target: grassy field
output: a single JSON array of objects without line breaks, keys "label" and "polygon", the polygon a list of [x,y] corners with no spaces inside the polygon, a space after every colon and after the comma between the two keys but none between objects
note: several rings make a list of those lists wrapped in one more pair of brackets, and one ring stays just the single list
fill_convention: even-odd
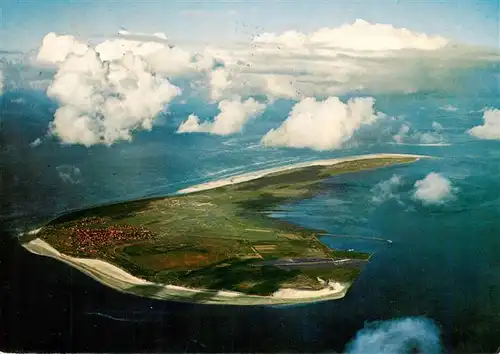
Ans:
[{"label": "grassy field", "polygon": [[[281,288],[318,289],[323,287],[317,278],[332,280],[345,283],[353,283],[370,254],[330,249],[317,239],[324,231],[304,228],[268,217],[266,213],[285,203],[291,203],[321,193],[326,184],[320,183],[332,175],[355,172],[415,161],[415,157],[396,157],[392,158],[376,158],[345,162],[329,166],[311,166],[271,174],[254,180],[189,194],[128,202],[94,208],[67,214],[54,220],[44,227],[38,235],[59,251],[70,256],[97,258],[110,262],[138,277],[155,282],[196,288],[234,290],[248,294],[268,295]],[[297,268],[290,269],[259,263],[286,258],[309,258],[362,260],[354,264]]]}]

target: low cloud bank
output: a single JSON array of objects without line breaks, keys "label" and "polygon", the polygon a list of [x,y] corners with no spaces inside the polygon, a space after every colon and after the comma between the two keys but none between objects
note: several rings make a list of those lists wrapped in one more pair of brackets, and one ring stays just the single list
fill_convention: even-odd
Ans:
[{"label": "low cloud bank", "polygon": [[408,143],[426,145],[434,145],[445,144],[445,140],[441,134],[443,128],[441,124],[437,122],[432,122],[432,130],[424,132],[418,131],[412,129],[409,123],[403,123],[400,128],[398,132],[393,136],[393,140],[398,144],[403,144]]},{"label": "low cloud bank", "polygon": [[453,187],[450,180],[435,172],[431,172],[423,179],[416,182],[414,186],[415,188],[413,198],[420,201],[424,204],[441,204],[449,200],[454,198],[457,188]]},{"label": "low cloud bank", "polygon": [[346,346],[346,354],[388,354],[411,353],[441,354],[442,349],[439,330],[432,320],[425,318],[418,317],[414,318],[407,318],[375,322],[368,325],[357,333],[355,338]]},{"label": "low cloud bank", "polygon": [[[339,96],[348,92],[359,91],[369,95],[380,93],[413,93],[423,91],[443,90],[450,92],[460,89],[454,82],[457,73],[470,68],[489,65],[499,60],[497,52],[478,48],[456,45],[442,37],[428,35],[389,25],[358,20],[353,23],[334,28],[323,28],[307,33],[291,30],[280,33],[265,33],[255,36],[250,44],[242,44],[223,47],[208,47],[206,52],[223,60],[225,69],[232,78],[227,84],[225,95],[235,91],[243,95],[265,94],[271,100],[280,98],[300,100],[307,97],[320,97]],[[444,59],[447,63],[445,68],[442,64]]]},{"label": "low cloud bank", "polygon": [[252,98],[243,101],[239,98],[232,100],[223,100],[218,105],[220,112],[214,119],[212,122],[206,121],[202,123],[196,115],[192,114],[178,128],[177,133],[191,133],[195,132],[202,133],[208,133],[218,135],[228,135],[240,132],[249,119],[254,118],[261,114],[265,110],[266,105],[258,102]]},{"label": "low cloud bank", "polygon": [[310,97],[302,100],[295,105],[290,112],[287,119],[276,129],[271,129],[262,139],[262,144],[269,146],[280,146],[298,148],[309,148],[320,151],[340,148],[342,144],[349,140],[360,127],[375,122],[378,116],[375,112],[373,107],[375,102],[374,98],[358,98],[350,99],[345,103],[336,97],[330,97],[323,101],[319,101],[314,98]]},{"label": "low cloud bank", "polygon": [[483,118],[484,122],[483,125],[476,126],[467,131],[469,134],[476,137],[480,139],[495,140],[500,140],[500,109],[486,109],[483,114]]},{"label": "low cloud bank", "polygon": [[435,50],[445,46],[450,42],[446,39],[439,36],[430,36],[423,34],[413,32],[405,28],[395,28],[391,25],[386,24],[370,23],[361,19],[357,19],[353,24],[345,24],[337,28],[329,28],[325,27],[311,33],[307,34],[295,31],[287,31],[281,34],[269,33],[264,33],[255,37],[254,41],[258,43],[264,43],[277,44],[293,48],[300,48],[310,45],[321,45],[328,48],[338,48],[357,51],[383,51],[409,49],[430,50]]},{"label": "low cloud bank", "polygon": [[87,146],[102,144],[110,145],[121,140],[132,140],[132,131],[141,129],[146,130],[151,130],[154,119],[174,97],[180,94],[180,89],[172,84],[167,80],[153,74],[141,57],[128,53],[121,58],[108,62],[101,59],[98,53],[89,48],[83,55],[69,55],[61,64],[53,81],[47,90],[47,95],[57,100],[60,106],[56,112],[51,127],[51,132],[60,138],[62,142],[72,144],[81,144]]}]

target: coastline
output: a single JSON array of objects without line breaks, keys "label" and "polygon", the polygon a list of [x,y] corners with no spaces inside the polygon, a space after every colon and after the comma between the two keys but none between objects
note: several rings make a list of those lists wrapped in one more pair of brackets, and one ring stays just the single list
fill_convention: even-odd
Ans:
[{"label": "coastline", "polygon": [[[172,285],[155,283],[141,279],[110,263],[97,259],[72,257],[61,253],[39,237],[21,245],[32,253],[50,257],[56,259],[76,268],[100,282],[117,290],[135,295],[158,299],[209,304],[242,305],[289,305],[339,299],[344,297],[351,284],[344,284],[328,281],[323,289],[317,290],[309,290],[282,288],[269,296],[249,295],[233,291],[200,289],[195,289]],[[391,154],[384,153],[380,154],[357,155],[349,157],[311,161],[246,173],[240,175],[200,184],[180,190],[176,194],[185,194],[212,189],[227,185],[240,183],[260,178],[273,173],[312,166],[327,166],[345,162],[368,159],[385,158],[410,157],[416,158],[417,162],[421,158],[427,158],[431,156],[406,154]],[[35,236],[41,228],[26,233]]]},{"label": "coastline", "polygon": [[228,185],[236,184],[245,182],[260,178],[270,174],[301,168],[313,166],[328,166],[338,164],[344,162],[348,162],[367,159],[388,158],[406,157],[410,158],[413,157],[418,159],[423,158],[430,158],[430,156],[409,154],[383,153],[376,154],[358,155],[354,156],[320,160],[315,160],[307,162],[301,162],[294,164],[277,167],[245,173],[239,175],[228,177],[213,181],[203,183],[182,189],[176,192],[175,194],[185,194],[208,190]]},{"label": "coastline", "polygon": [[[37,238],[21,246],[32,253],[53,258],[72,266],[107,286],[126,293],[158,299],[209,304],[240,305],[287,305],[339,299],[345,296],[350,284],[332,283],[328,286],[320,290],[281,289],[269,296],[249,295],[233,291],[222,290],[218,291],[203,289],[194,289],[178,286],[154,283],[137,277],[110,263],[98,259],[80,258],[73,257],[62,254],[42,239]],[[153,292],[145,294],[139,290],[142,285]]]}]

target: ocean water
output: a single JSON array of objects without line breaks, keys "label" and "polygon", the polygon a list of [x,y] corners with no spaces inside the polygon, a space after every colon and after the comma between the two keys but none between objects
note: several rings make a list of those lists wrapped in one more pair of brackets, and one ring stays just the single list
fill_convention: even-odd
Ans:
[{"label": "ocean water", "polygon": [[[307,149],[265,148],[258,143],[263,134],[284,120],[292,103],[279,100],[259,118],[249,122],[243,133],[227,137],[198,134],[176,135],[174,130],[190,111],[186,105],[172,104],[169,117],[162,117],[152,131],[137,133],[133,142],[90,148],[62,145],[54,138],[43,138],[56,106],[37,91],[11,91],[4,94],[0,110],[2,118],[2,146],[0,160],[3,170],[1,218],[10,233],[3,235],[3,291],[2,300],[3,340],[6,347],[29,350],[128,351],[286,351],[363,352],[363,344],[374,335],[378,341],[393,340],[377,334],[390,332],[400,339],[409,338],[421,344],[428,351],[494,352],[500,344],[500,142],[480,140],[465,132],[482,123],[483,107],[500,107],[495,83],[484,83],[489,90],[465,92],[456,97],[431,92],[407,95],[376,96],[376,108],[388,116],[357,132],[344,148],[326,152],[318,152]],[[334,177],[327,181],[331,188],[320,196],[292,205],[284,205],[276,216],[301,225],[325,229],[333,236],[322,240],[334,247],[358,249],[376,253],[343,300],[284,308],[189,305],[143,299],[118,293],[55,261],[29,254],[15,244],[15,231],[31,228],[61,212],[119,200],[165,195],[192,185],[245,172],[310,160],[380,152],[423,154],[435,157],[412,164]],[[413,198],[414,183],[432,172],[440,173],[452,182],[455,198],[439,205],[425,205]],[[424,146],[418,135],[427,132],[440,135],[441,145]],[[404,123],[412,127],[403,144],[396,144],[393,137]],[[401,182],[385,193],[380,184],[394,176]],[[42,143],[33,149],[28,143],[42,136]],[[443,128],[438,131],[431,125],[438,122]],[[16,98],[24,98],[25,104],[15,103]],[[447,104],[457,108],[453,111],[444,109]],[[377,239],[392,240],[391,245]],[[404,353],[403,340],[398,348]]]}]

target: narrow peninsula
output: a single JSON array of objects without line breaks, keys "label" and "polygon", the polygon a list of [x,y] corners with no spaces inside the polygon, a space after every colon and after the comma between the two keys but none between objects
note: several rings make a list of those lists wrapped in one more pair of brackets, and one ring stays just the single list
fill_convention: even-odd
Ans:
[{"label": "narrow peninsula", "polygon": [[370,258],[370,254],[360,252],[331,249],[318,239],[325,231],[301,227],[269,216],[270,212],[282,205],[313,197],[329,186],[323,182],[332,176],[414,162],[424,156],[396,154],[376,154],[310,162],[250,173],[192,187],[166,197],[125,202],[68,213],[49,222],[36,231],[23,236],[23,246],[31,252],[55,258],[72,265],[101,282],[120,291],[153,298],[177,301],[218,304],[257,305],[282,305],[342,298]]}]

